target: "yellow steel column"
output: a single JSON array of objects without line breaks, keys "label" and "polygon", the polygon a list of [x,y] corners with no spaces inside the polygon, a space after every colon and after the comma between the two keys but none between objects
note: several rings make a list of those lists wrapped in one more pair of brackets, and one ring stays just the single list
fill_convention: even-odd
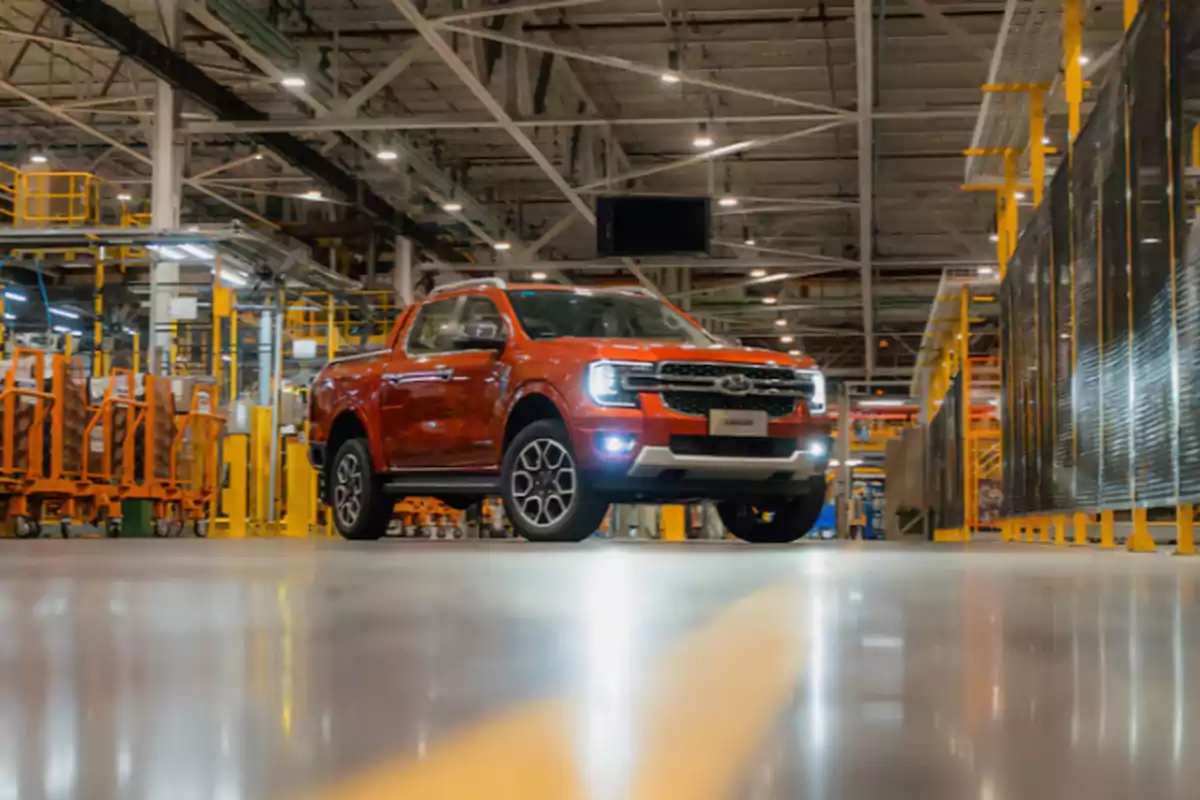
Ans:
[{"label": "yellow steel column", "polygon": [[1083,83],[1081,59],[1082,55],[1082,27],[1081,0],[1064,0],[1063,35],[1064,65],[1066,96],[1069,114],[1069,141],[1072,145],[1077,138],[1081,129],[1081,107],[1083,100]]},{"label": "yellow steel column", "polygon": [[1133,530],[1126,543],[1126,549],[1132,552],[1154,552],[1157,548],[1149,531],[1148,516],[1148,508],[1137,508],[1132,511],[1133,523]]},{"label": "yellow steel column", "polygon": [[1067,542],[1066,535],[1067,519],[1066,515],[1060,514],[1054,517],[1055,534],[1054,539],[1055,546],[1066,546]]},{"label": "yellow steel column", "polygon": [[100,257],[98,249],[95,268],[94,281],[94,324],[93,328],[94,338],[92,376],[103,376],[107,374],[104,362],[104,353],[101,345],[103,338],[103,292],[105,277],[105,267],[104,260]]},{"label": "yellow steel column", "polygon": [[225,437],[224,442],[225,461],[228,466],[229,482],[224,494],[224,510],[229,520],[229,538],[245,538],[247,532],[248,510],[247,489],[249,436],[245,434],[232,434]]},{"label": "yellow steel column", "polygon": [[1177,508],[1176,533],[1177,545],[1176,555],[1195,555],[1195,509],[1193,504],[1180,504]]},{"label": "yellow steel column", "polygon": [[249,459],[251,479],[250,489],[251,521],[260,527],[259,535],[272,535],[264,528],[269,515],[271,443],[272,432],[271,419],[271,408],[266,406],[254,406],[251,411],[250,455]]},{"label": "yellow steel column", "polygon": [[1004,220],[1006,232],[1006,244],[1005,263],[1013,257],[1019,236],[1019,209],[1017,197],[1018,188],[1017,165],[1017,152],[1010,150],[1004,154],[1005,174],[1004,192],[1005,198],[1005,213]]},{"label": "yellow steel column", "polygon": [[327,358],[331,360],[336,357],[336,348],[335,312],[334,297],[330,295],[327,302]]},{"label": "yellow steel column", "polygon": [[1073,546],[1086,546],[1088,542],[1087,534],[1090,518],[1088,514],[1079,512],[1074,515],[1074,537]]},{"label": "yellow steel column", "polygon": [[1127,31],[1131,27],[1139,11],[1140,4],[1139,0],[1124,0],[1124,26]]},{"label": "yellow steel column", "polygon": [[962,440],[960,444],[963,465],[964,499],[963,541],[970,541],[972,526],[977,520],[978,512],[978,502],[975,489],[971,425],[971,377],[969,353],[970,349],[970,295],[968,286],[963,286],[960,293],[960,318],[958,338],[959,344],[959,368],[962,405]]},{"label": "yellow steel column", "polygon": [[1030,111],[1030,169],[1035,207],[1040,207],[1044,197],[1046,168],[1046,149],[1045,89],[1035,88],[1029,91]]},{"label": "yellow steel column", "polygon": [[236,307],[236,303],[231,303],[230,312],[230,338],[229,397],[231,403],[236,403],[238,395],[238,354],[239,350],[238,327],[239,316]]},{"label": "yellow steel column", "polygon": [[141,339],[140,332],[135,331],[133,338],[133,347],[132,370],[135,373],[140,373],[141,369]]},{"label": "yellow steel column", "polygon": [[298,437],[288,437],[286,447],[286,510],[285,535],[289,537],[303,538],[308,536],[314,522],[313,491],[313,470],[309,462],[305,440]]},{"label": "yellow steel column", "polygon": [[686,507],[682,505],[665,505],[660,507],[659,525],[660,529],[660,540],[665,541],[686,541],[685,529]]},{"label": "yellow steel column", "polygon": [[1115,512],[1111,510],[1106,510],[1101,512],[1100,518],[1101,532],[1101,536],[1100,549],[1113,549],[1116,547],[1115,542]]}]

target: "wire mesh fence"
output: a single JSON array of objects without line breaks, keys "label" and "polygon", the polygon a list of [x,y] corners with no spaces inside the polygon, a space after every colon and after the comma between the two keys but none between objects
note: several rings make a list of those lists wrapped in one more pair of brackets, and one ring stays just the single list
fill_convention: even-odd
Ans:
[{"label": "wire mesh fence", "polygon": [[1099,93],[1091,117],[1023,235],[1008,266],[1002,294],[1005,393],[1002,407],[1006,512],[1010,514],[1166,505],[1200,500],[1200,234],[1197,229],[1195,184],[1200,174],[1200,5],[1190,0],[1148,0],[1127,36],[1111,78]]}]

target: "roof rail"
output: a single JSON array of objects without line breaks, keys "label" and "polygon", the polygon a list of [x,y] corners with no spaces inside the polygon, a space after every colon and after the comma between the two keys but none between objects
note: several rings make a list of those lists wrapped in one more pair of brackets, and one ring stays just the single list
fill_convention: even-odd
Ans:
[{"label": "roof rail", "polygon": [[489,286],[503,289],[507,289],[507,284],[503,279],[496,277],[471,279],[453,282],[445,284],[435,287],[429,292],[429,296],[471,287],[482,287]]}]

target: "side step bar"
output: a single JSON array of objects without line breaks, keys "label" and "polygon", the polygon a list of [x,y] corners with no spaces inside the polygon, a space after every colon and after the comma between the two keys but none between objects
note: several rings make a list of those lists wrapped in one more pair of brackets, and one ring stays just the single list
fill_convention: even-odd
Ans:
[{"label": "side step bar", "polygon": [[430,472],[428,473],[413,473],[391,476],[384,485],[385,491],[390,494],[413,496],[432,495],[437,496],[462,495],[499,494],[501,487],[501,479],[499,473],[461,472]]}]

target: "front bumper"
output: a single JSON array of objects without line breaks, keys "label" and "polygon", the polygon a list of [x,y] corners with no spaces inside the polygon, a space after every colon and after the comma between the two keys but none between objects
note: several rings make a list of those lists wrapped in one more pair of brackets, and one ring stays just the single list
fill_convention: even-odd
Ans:
[{"label": "front bumper", "polygon": [[782,482],[803,480],[824,472],[824,459],[817,459],[800,450],[793,452],[791,456],[781,458],[736,456],[684,455],[673,452],[669,446],[647,446],[642,448],[626,472],[628,478],[658,478],[667,473],[678,474],[684,479],[703,480],[738,480]]}]

